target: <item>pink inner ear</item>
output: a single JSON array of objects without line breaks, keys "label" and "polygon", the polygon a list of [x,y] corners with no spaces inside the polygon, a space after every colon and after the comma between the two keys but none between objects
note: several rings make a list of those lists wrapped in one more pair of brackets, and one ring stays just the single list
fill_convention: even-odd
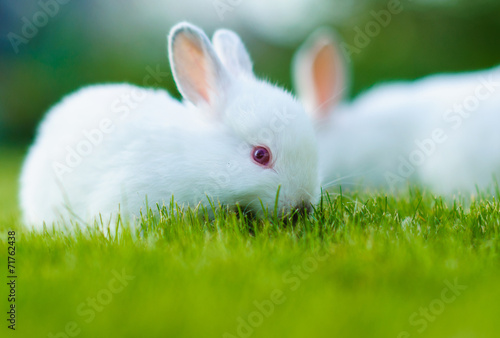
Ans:
[{"label": "pink inner ear", "polygon": [[179,35],[176,40],[178,47],[174,49],[176,54],[176,58],[178,65],[178,69],[182,71],[182,76],[189,84],[190,89],[194,90],[195,94],[200,97],[208,103],[210,103],[210,84],[208,78],[209,74],[207,64],[207,58],[200,44],[193,41],[185,36]]},{"label": "pink inner ear", "polygon": [[313,81],[315,88],[317,104],[317,109],[316,113],[322,117],[323,117],[329,113],[329,111],[341,97],[338,86],[338,82],[341,70],[338,66],[339,65],[339,61],[333,47],[327,44],[321,47],[317,54],[312,67]]}]

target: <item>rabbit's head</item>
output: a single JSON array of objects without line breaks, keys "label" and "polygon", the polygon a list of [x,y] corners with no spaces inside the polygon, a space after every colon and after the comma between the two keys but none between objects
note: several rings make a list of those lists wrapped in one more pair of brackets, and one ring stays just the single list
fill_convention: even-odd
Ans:
[{"label": "rabbit's head", "polygon": [[206,140],[210,147],[209,151],[214,163],[200,170],[218,168],[212,175],[213,182],[207,182],[206,193],[225,203],[235,203],[247,210],[262,216],[264,209],[286,214],[295,209],[310,208],[311,203],[315,203],[319,195],[317,145],[313,127],[301,104],[288,92],[264,81],[258,80],[253,73],[251,59],[237,34],[227,30],[218,30],[213,39],[213,45],[200,29],[187,23],[180,23],[173,28],[169,37],[169,55],[175,81],[183,97],[196,107],[196,111],[206,118],[207,122],[217,130],[216,140]]}]

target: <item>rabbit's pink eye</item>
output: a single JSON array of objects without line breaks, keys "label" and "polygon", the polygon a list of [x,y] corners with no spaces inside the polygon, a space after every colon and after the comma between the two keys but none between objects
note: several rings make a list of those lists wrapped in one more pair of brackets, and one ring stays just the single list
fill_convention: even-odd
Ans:
[{"label": "rabbit's pink eye", "polygon": [[270,151],[265,147],[259,146],[257,146],[253,148],[252,153],[253,160],[260,165],[264,166],[268,166],[270,164],[271,156]]}]

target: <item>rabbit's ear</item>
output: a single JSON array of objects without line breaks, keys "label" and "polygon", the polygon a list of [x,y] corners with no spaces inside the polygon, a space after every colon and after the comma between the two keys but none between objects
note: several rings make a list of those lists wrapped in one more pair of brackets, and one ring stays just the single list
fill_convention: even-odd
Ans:
[{"label": "rabbit's ear", "polygon": [[225,90],[230,83],[230,79],[229,75],[216,54],[209,40],[202,30],[188,23],[179,23],[171,29],[169,37],[169,57],[174,79],[182,96],[197,106],[204,105],[214,108],[223,97]]},{"label": "rabbit's ear", "polygon": [[240,75],[244,74],[253,76],[252,63],[251,59],[243,43],[237,34],[230,30],[224,29],[219,29],[214,34],[212,41],[215,49],[222,62],[232,74]]},{"label": "rabbit's ear", "polygon": [[332,112],[335,106],[341,101],[347,93],[348,89],[348,70],[344,59],[341,52],[336,34],[329,29],[324,28],[313,33],[299,50],[294,57],[293,66],[294,86],[306,109],[316,119],[322,119]]}]

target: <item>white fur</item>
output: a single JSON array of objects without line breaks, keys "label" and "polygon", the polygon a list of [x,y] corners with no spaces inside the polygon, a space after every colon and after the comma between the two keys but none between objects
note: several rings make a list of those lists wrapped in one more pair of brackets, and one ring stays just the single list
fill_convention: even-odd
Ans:
[{"label": "white fur", "polygon": [[[180,206],[208,205],[207,196],[226,205],[240,204],[242,208],[262,214],[260,199],[270,210],[274,210],[277,188],[281,186],[277,209],[283,212],[315,201],[319,193],[319,182],[317,170],[317,146],[313,127],[302,107],[292,96],[281,89],[252,77],[236,77],[222,66],[204,33],[190,24],[182,23],[173,28],[170,35],[170,58],[175,80],[184,97],[192,102],[180,103],[163,90],[142,88],[127,84],[97,85],[84,88],[66,97],[49,111],[39,127],[36,139],[25,161],[21,176],[20,202],[25,222],[38,228],[59,221],[77,220],[84,223],[91,222],[100,215],[104,221],[114,220],[119,209],[124,217],[135,218],[145,206],[146,198],[150,207],[169,203],[173,195]],[[74,149],[85,140],[84,132],[98,128],[104,121],[111,121],[112,128],[76,166],[67,166],[68,147]],[[271,149],[274,165],[272,169],[262,167],[253,162],[251,151],[255,145],[265,145]],[[72,171],[57,175],[53,166],[57,163],[65,165]],[[201,58],[192,53],[193,49],[202,54]],[[283,120],[283,113],[293,116]],[[135,98],[131,106],[127,97]]]},{"label": "white fur", "polygon": [[[418,183],[438,193],[450,195],[459,192],[467,194],[474,193],[477,185],[480,189],[492,188],[494,184],[493,175],[500,178],[500,66],[493,69],[461,74],[443,74],[430,76],[415,81],[380,84],[363,93],[351,102],[336,103],[337,99],[317,105],[315,109],[326,111],[322,115],[315,111],[312,115],[316,120],[320,159],[320,175],[323,186],[361,184],[368,187],[386,187],[398,189],[405,186],[409,182]],[[335,42],[323,32],[320,38],[315,34],[296,55],[294,67],[295,83],[309,83],[311,88],[316,88],[311,73],[306,71],[314,60],[319,44],[329,43],[337,51],[331,62],[342,56]],[[455,105],[469,104],[479,92],[478,109],[464,109],[470,116],[464,117],[454,110]],[[430,138],[441,130],[445,136],[439,138],[442,142],[434,142],[434,149],[429,143],[425,154],[416,143]],[[331,97],[342,96],[346,91],[346,84],[341,85],[331,89]],[[300,90],[301,85],[295,85],[299,90],[299,95],[305,102],[311,102],[310,94]],[[424,154],[423,161],[415,154],[419,151]],[[334,73],[331,78],[338,78]]]}]

